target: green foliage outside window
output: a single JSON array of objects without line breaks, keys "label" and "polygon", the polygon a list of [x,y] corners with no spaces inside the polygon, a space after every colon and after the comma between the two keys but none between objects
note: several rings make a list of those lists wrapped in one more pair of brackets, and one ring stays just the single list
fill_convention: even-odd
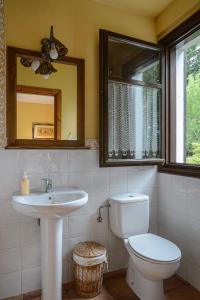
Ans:
[{"label": "green foliage outside window", "polygon": [[186,53],[186,77],[187,81],[186,94],[186,100],[187,98],[186,105],[186,162],[190,164],[200,164],[200,45],[194,45],[188,49]]}]

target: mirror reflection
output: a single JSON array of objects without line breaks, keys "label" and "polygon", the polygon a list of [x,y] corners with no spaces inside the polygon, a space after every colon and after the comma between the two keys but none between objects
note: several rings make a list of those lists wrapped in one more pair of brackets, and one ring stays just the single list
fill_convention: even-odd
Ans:
[{"label": "mirror reflection", "polygon": [[138,80],[142,81],[146,83],[161,83],[160,72],[160,52],[156,51],[153,48],[145,46],[141,46],[141,44],[127,42],[122,40],[113,38],[109,38],[108,48],[109,58],[109,77],[114,79],[133,80]]},{"label": "mirror reflection", "polygon": [[17,57],[17,78],[16,82],[17,116],[17,139],[40,140],[77,140],[77,66],[75,65],[54,62],[52,63],[57,70],[57,72],[52,74],[46,79],[39,75],[35,74],[31,68],[25,68],[20,62],[21,57]]}]

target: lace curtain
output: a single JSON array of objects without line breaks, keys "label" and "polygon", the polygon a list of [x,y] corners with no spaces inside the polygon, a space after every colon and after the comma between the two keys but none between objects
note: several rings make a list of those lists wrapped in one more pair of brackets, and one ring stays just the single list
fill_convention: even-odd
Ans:
[{"label": "lace curtain", "polygon": [[159,115],[160,91],[155,88],[150,88],[123,83],[115,82],[109,82],[108,98],[109,122],[109,159],[141,159],[160,158],[160,122]]}]

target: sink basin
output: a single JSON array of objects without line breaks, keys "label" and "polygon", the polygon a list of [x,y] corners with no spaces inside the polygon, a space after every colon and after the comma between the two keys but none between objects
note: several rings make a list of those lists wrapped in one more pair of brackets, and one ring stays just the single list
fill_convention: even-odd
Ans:
[{"label": "sink basin", "polygon": [[13,195],[13,205],[16,210],[21,213],[29,216],[37,218],[50,217],[50,218],[55,217],[60,217],[70,213],[80,208],[86,204],[88,200],[88,194],[84,191],[74,188],[64,189],[56,190],[50,193],[32,193],[26,196],[20,195]]},{"label": "sink basin", "polygon": [[15,209],[22,214],[41,219],[41,240],[42,274],[42,300],[62,300],[62,251],[63,229],[63,217],[68,214],[80,208],[86,204],[88,200],[88,194],[85,192],[76,188],[64,188],[62,189],[56,190],[50,193],[43,193],[35,192],[25,196],[21,195],[14,195],[12,199],[12,203]]}]

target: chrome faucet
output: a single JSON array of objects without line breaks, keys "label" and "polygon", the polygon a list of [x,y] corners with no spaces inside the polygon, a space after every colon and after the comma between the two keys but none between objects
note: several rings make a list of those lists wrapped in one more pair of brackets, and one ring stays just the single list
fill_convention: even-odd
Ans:
[{"label": "chrome faucet", "polygon": [[45,182],[45,193],[49,193],[52,192],[53,187],[52,180],[52,179],[47,178],[43,178],[40,180]]}]

